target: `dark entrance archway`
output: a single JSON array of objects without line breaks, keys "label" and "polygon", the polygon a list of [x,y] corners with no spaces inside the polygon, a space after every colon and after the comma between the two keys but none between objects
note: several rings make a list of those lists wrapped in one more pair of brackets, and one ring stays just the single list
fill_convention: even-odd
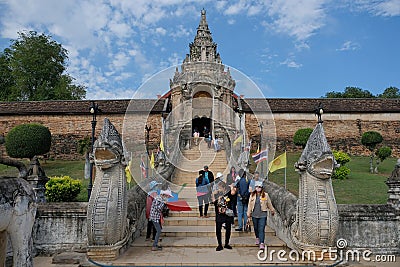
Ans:
[{"label": "dark entrance archway", "polygon": [[204,127],[205,125],[210,132],[211,126],[211,119],[209,118],[204,117],[200,118],[197,117],[192,120],[192,126],[193,132],[197,129],[199,132],[200,133],[200,137],[204,137],[204,132],[203,134]]}]

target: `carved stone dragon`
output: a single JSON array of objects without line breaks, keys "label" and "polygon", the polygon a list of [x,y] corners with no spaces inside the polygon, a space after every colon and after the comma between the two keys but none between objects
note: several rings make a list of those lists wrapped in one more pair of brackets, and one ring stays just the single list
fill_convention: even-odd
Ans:
[{"label": "carved stone dragon", "polygon": [[338,230],[338,211],[332,185],[331,176],[336,165],[334,157],[326,139],[321,121],[317,125],[311,134],[304,150],[299,160],[295,165],[296,170],[300,173],[299,194],[296,219],[291,228],[291,235],[293,242],[299,249],[319,251],[324,248],[330,247],[335,245],[336,234]]},{"label": "carved stone dragon", "polygon": [[[96,174],[90,199],[88,205],[88,209],[87,213],[88,219],[87,223],[88,243],[88,256],[94,258],[113,258],[118,257],[118,250],[127,242],[128,236],[127,207],[126,182],[125,169],[126,165],[123,153],[123,147],[121,138],[118,132],[112,123],[105,117],[103,128],[99,136],[94,145],[92,157],[96,167]],[[104,253],[103,247],[108,253]]]}]

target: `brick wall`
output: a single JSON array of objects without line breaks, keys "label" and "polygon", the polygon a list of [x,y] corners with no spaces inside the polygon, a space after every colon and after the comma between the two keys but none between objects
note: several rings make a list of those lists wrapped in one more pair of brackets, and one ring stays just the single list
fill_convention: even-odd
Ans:
[{"label": "brick wall", "polygon": [[[344,150],[353,154],[365,154],[369,152],[360,144],[361,134],[366,131],[375,130],[382,134],[385,144],[391,146],[395,157],[400,157],[400,103],[392,100],[365,100],[360,107],[360,100],[331,100],[323,99],[325,107],[331,107],[323,116],[325,133],[332,148]],[[77,152],[77,141],[91,135],[91,122],[92,118],[85,107],[90,105],[89,101],[58,101],[48,102],[14,102],[8,103],[0,101],[0,134],[6,135],[14,126],[24,123],[40,123],[48,127],[52,134],[52,145],[50,157],[58,159],[80,159],[84,157]],[[129,104],[131,111],[127,116],[124,115],[130,101],[124,100],[114,100],[110,101],[101,101],[100,105],[102,112],[97,118],[96,136],[100,133],[104,117],[108,117],[123,137],[125,143],[131,148],[135,148],[137,153],[144,153],[145,132],[144,127],[146,123],[152,127],[149,138],[149,149],[155,149],[160,141],[162,123],[161,118],[162,100],[139,100],[136,105]],[[307,127],[314,128],[316,124],[316,118],[311,111],[305,112],[321,99],[273,99],[268,100],[273,113],[276,130],[277,142],[277,150],[281,151],[286,148],[289,152],[300,149],[292,144],[293,135],[298,129]],[[246,128],[252,140],[259,140],[259,129],[254,114],[246,113]],[[257,100],[251,100],[248,105],[257,108]],[[5,154],[4,146],[0,146],[1,153]],[[352,111],[353,107],[357,107],[358,111]],[[153,107],[151,112],[145,110]],[[123,133],[123,123],[125,128]]]}]

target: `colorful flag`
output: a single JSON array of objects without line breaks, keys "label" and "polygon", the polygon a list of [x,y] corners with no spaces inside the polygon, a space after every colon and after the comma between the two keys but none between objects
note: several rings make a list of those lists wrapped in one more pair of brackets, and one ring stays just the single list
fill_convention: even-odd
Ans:
[{"label": "colorful flag", "polygon": [[142,157],[141,156],[141,161],[140,166],[142,174],[143,177],[146,178],[147,178],[146,172],[146,168]]},{"label": "colorful flag", "polygon": [[160,145],[159,146],[160,150],[164,152],[164,147],[162,138],[161,137]]},{"label": "colorful flag", "polygon": [[258,164],[260,162],[268,159],[268,151],[266,150],[262,150],[264,151],[261,151],[257,153],[252,155],[252,157],[254,161],[254,162]]},{"label": "colorful flag", "polygon": [[279,156],[269,163],[269,170],[271,173],[277,170],[282,168],[286,168],[287,164],[286,156],[286,152],[285,152]]},{"label": "colorful flag", "polygon": [[233,143],[234,146],[241,143],[243,139],[243,135],[240,135]]},{"label": "colorful flag", "polygon": [[155,166],[155,159],[154,154],[152,151],[150,162],[150,166],[153,170]]},{"label": "colorful flag", "polygon": [[130,170],[131,166],[132,160],[130,160],[128,165],[126,166],[125,171],[127,182],[128,183],[130,184],[132,180],[132,175]]}]

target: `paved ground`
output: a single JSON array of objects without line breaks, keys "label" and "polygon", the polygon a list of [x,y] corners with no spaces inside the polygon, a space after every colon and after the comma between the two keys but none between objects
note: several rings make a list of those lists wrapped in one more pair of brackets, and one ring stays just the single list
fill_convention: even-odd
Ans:
[{"label": "paved ground", "polygon": [[[166,247],[161,251],[152,252],[150,247],[131,247],[124,255],[114,262],[101,262],[105,266],[242,266],[246,265],[251,266],[291,266],[295,265],[300,266],[312,266],[311,262],[302,264],[298,262],[283,262],[279,261],[275,258],[272,260],[258,260],[257,255],[258,249],[255,247],[250,249],[247,247],[235,247],[231,250],[224,249],[224,251],[216,252],[214,247],[203,248],[187,247]],[[81,263],[69,264],[52,264],[52,257],[36,257],[34,260],[34,266],[47,267],[62,267],[97,266],[88,263],[85,259]],[[397,262],[386,263],[368,262],[363,261],[344,264],[339,266],[372,267],[399,267],[400,258],[398,255]],[[322,266],[329,266],[329,263]],[[85,254],[80,255],[85,258]],[[319,265],[314,263],[314,266]]]}]

